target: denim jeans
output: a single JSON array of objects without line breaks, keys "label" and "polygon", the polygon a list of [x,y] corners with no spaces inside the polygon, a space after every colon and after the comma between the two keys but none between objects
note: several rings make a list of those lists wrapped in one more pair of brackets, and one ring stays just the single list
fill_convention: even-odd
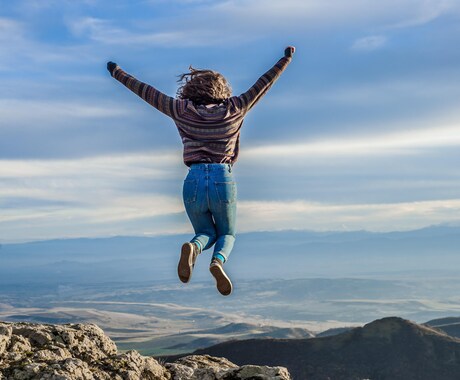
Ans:
[{"label": "denim jeans", "polygon": [[236,202],[237,193],[236,184],[233,178],[231,165],[227,164],[213,164],[201,163],[199,164],[192,164],[185,179],[183,189],[183,199],[186,211],[194,229],[195,235],[191,242],[198,242],[203,250],[210,249],[214,244],[214,255],[219,254],[227,260],[233,247],[235,240]]}]

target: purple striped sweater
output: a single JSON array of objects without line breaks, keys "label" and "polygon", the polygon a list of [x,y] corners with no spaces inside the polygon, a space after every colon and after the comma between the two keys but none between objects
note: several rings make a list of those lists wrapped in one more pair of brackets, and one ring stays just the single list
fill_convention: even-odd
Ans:
[{"label": "purple striped sweater", "polygon": [[186,99],[175,99],[164,94],[153,87],[136,79],[117,66],[113,72],[113,77],[154,107],[174,120],[184,145],[183,157],[185,165],[202,162],[209,163],[222,163],[233,164],[238,159],[240,130],[245,115],[266,93],[293,59],[289,57],[282,57],[273,67],[260,77],[250,89],[239,96],[233,96],[227,99],[222,104],[209,107],[202,105],[196,106],[190,101]]}]

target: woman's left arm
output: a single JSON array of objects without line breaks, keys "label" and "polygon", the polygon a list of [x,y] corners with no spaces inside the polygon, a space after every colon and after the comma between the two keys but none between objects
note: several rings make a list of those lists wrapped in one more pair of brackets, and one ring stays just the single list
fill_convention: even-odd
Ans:
[{"label": "woman's left arm", "polygon": [[240,101],[244,109],[248,111],[263,97],[286,68],[291,61],[293,55],[295,51],[295,47],[289,46],[284,50],[284,55],[273,67],[260,77],[252,87],[244,93],[239,96]]},{"label": "woman's left arm", "polygon": [[176,99],[173,98],[166,95],[152,86],[140,81],[120,68],[116,63],[108,62],[107,64],[107,68],[113,77],[152,106],[168,116],[173,117],[176,104]]}]

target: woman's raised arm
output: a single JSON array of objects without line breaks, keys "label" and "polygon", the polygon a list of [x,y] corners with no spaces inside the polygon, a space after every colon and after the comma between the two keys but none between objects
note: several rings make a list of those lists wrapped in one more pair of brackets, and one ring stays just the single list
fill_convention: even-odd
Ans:
[{"label": "woman's raised arm", "polygon": [[152,86],[138,80],[134,77],[124,71],[114,62],[107,62],[107,68],[113,77],[152,106],[168,116],[173,117],[175,107],[175,103],[177,100],[164,94]]}]

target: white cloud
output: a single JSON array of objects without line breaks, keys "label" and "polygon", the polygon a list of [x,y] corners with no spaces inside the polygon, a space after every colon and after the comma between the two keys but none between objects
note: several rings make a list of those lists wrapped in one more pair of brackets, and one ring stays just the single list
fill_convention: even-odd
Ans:
[{"label": "white cloud", "polygon": [[86,5],[92,6],[97,4],[100,0],[16,0],[14,3],[14,8],[22,14],[33,15],[42,12],[47,12],[50,8],[63,10],[68,9],[74,8]]},{"label": "white cloud", "polygon": [[[42,13],[51,7],[59,7],[63,20],[74,35],[82,38],[84,44],[73,42],[65,46],[49,45],[38,40],[31,24],[26,21],[20,21],[0,17],[0,54],[6,58],[0,65],[0,70],[9,70],[13,67],[26,66],[25,62],[71,62],[76,59],[82,59],[86,62],[101,60],[108,52],[104,48],[111,49],[115,46],[120,46],[136,48],[148,46],[175,47],[189,47],[218,46],[224,44],[240,44],[242,36],[247,41],[264,37],[271,33],[285,32],[288,27],[290,33],[301,33],[315,29],[328,30],[350,26],[362,28],[376,34],[354,41],[353,50],[369,50],[382,47],[385,43],[385,37],[381,33],[390,29],[408,27],[429,22],[445,14],[459,13],[460,5],[452,0],[410,0],[377,2],[368,0],[354,0],[347,2],[336,0],[327,2],[316,0],[312,1],[288,0],[281,2],[257,0],[231,0],[215,2],[195,0],[176,0],[185,8],[183,13],[175,13],[173,18],[169,15],[153,16],[149,19],[132,25],[123,20],[92,17],[76,17],[72,10],[87,4],[85,11],[89,12],[100,4],[95,0],[80,1],[34,0],[19,2],[18,8],[26,14]],[[89,45],[85,39],[91,40]]]},{"label": "white cloud", "polygon": [[[243,35],[246,41],[263,37],[269,33],[286,32],[287,26],[290,32],[310,31],[314,29],[328,30],[350,26],[382,31],[390,29],[408,27],[429,22],[445,14],[459,11],[460,6],[449,0],[440,1],[428,0],[391,0],[383,2],[377,2],[369,0],[354,0],[346,2],[335,0],[326,2],[318,0],[309,1],[287,0],[281,2],[258,0],[231,0],[214,2],[194,0],[177,0],[173,2],[184,5],[185,11],[176,13],[173,17],[163,15],[155,19],[138,23],[135,27],[113,20],[90,17],[68,20],[68,27],[75,35],[89,38],[94,41],[108,45],[200,46],[212,46],[240,42]],[[381,35],[371,35],[355,42],[354,49],[369,50],[383,46],[387,38]],[[154,7],[159,1],[149,1]]]},{"label": "white cloud", "polygon": [[[68,124],[61,120],[75,120],[92,128],[91,119],[100,122],[114,116],[131,116],[132,110],[100,101],[92,102],[77,93],[74,102],[46,100],[43,89],[35,95],[20,92],[22,88],[40,87],[39,82],[27,84],[32,74],[21,70],[29,65],[41,73],[37,77],[55,81],[64,72],[79,78],[86,73],[91,62],[102,61],[109,50],[129,55],[135,47],[164,46],[228,45],[229,39],[239,44],[249,38],[270,38],[282,31],[301,38],[311,30],[332,32],[352,27],[365,37],[354,42],[354,49],[368,50],[384,47],[389,29],[410,27],[427,23],[444,15],[458,13],[460,3],[454,1],[410,0],[377,2],[368,0],[294,1],[231,0],[216,2],[196,0],[177,0],[185,10],[172,16],[166,12],[144,16],[135,25],[116,15],[117,7],[110,13],[120,18],[107,20],[95,17],[75,17],[67,24],[73,34],[83,38],[66,41],[66,45],[46,42],[25,22],[0,17],[0,54],[3,58],[0,69],[16,71],[22,82],[8,79],[18,99],[13,99],[8,88],[3,86],[5,96],[0,105],[2,132],[19,122],[29,125],[60,123],[64,129]],[[172,216],[181,212],[180,185],[183,173],[179,152],[167,152],[163,155],[97,157],[83,160],[15,161],[0,161],[0,197],[4,205],[18,197],[19,208],[2,209],[2,235],[8,237],[19,236],[24,230],[32,237],[45,233],[57,237],[72,234],[102,234],[110,229],[115,233],[135,232],[139,220]],[[363,161],[376,155],[392,157],[397,154],[410,154],[419,157],[431,149],[459,147],[460,141],[457,124],[428,122],[414,130],[389,133],[380,128],[373,115],[368,130],[381,132],[362,135],[339,134],[334,137],[243,149],[242,159],[254,166],[269,155],[278,162],[321,161],[321,165],[333,165],[346,156]],[[261,221],[256,212],[250,214],[248,210],[267,212],[266,228],[275,229],[281,224],[301,228],[334,228],[334,214],[340,216],[342,223],[361,226],[369,215],[375,219],[371,226],[387,228],[395,215],[390,213],[384,226],[384,209],[372,204],[366,205],[364,211],[357,205],[314,204],[301,199],[295,202],[254,203],[241,202],[240,220],[243,230],[257,229]],[[380,83],[316,93],[312,102],[305,100],[305,95],[285,96],[287,102],[309,108],[316,101],[328,105],[374,105],[399,100],[398,94],[429,99],[456,99],[458,94],[454,82],[425,81],[416,74],[411,82],[385,80]],[[409,202],[389,205],[406,212],[395,227],[409,225],[409,213],[402,205],[410,206],[415,216],[428,209],[428,203],[413,204]],[[46,0],[42,2],[33,0],[31,12],[48,7],[71,7],[71,1]],[[436,222],[434,215],[442,216],[440,204],[431,203],[435,212],[416,221],[425,225]],[[180,222],[177,226],[157,224],[155,231],[181,231],[191,226]],[[155,184],[167,181],[178,183],[178,192],[168,192]],[[79,57],[78,65],[59,66],[55,73],[45,62],[76,62]],[[457,211],[455,204],[443,200],[446,219],[452,218],[448,212]],[[68,20],[76,14],[92,14],[80,7],[79,12],[62,14]],[[316,214],[316,223],[309,224],[305,221],[313,210]],[[392,188],[397,188],[398,177],[393,177]],[[92,82],[96,91],[101,91],[101,84]],[[42,136],[53,144],[59,144],[49,136]],[[353,166],[348,172],[355,174],[360,170]],[[148,179],[153,182],[148,189],[144,184]],[[42,100],[30,100],[30,96],[40,96]],[[455,199],[455,192],[445,193]],[[62,89],[59,81],[52,84]],[[373,167],[365,166],[369,173]]]},{"label": "white cloud", "polygon": [[[349,128],[353,130],[371,130],[383,132],[391,130],[430,128],[434,125],[452,125],[460,122],[460,116],[457,100],[460,96],[460,89],[453,78],[460,78],[460,72],[458,68],[448,69],[444,67],[434,67],[422,72],[406,73],[372,80],[364,78],[343,83],[333,83],[321,84],[311,88],[300,86],[296,88],[294,84],[282,91],[276,90],[269,94],[263,101],[263,106],[283,112],[287,111],[295,113],[301,108],[304,112],[309,124],[316,123],[308,116],[312,112],[316,114],[320,111],[322,115],[320,119],[335,114],[334,110],[338,107],[340,113],[342,110],[353,111],[354,116],[359,115],[358,120],[354,117],[351,123],[345,118],[335,121],[331,127],[334,131]],[[418,112],[411,112],[415,107]]]},{"label": "white cloud", "polygon": [[97,228],[94,224],[117,222],[121,222],[133,220],[150,218],[163,215],[183,212],[183,206],[177,197],[170,197],[158,194],[150,194],[148,195],[140,195],[120,197],[113,196],[102,203],[103,197],[98,197],[99,201],[97,203],[92,200],[86,204],[84,200],[78,199],[82,202],[80,205],[54,206],[39,206],[31,210],[5,210],[0,217],[0,223],[16,221],[30,222],[31,220],[47,222],[53,222],[57,231],[59,224],[62,219],[72,220],[80,225],[86,223],[88,228]]},{"label": "white cloud", "polygon": [[21,38],[24,33],[24,25],[18,21],[6,18],[0,18],[0,41],[5,42],[13,40],[13,41]]},{"label": "white cloud", "polygon": [[359,39],[354,42],[351,48],[352,50],[361,51],[372,51],[380,48],[384,46],[387,40],[385,36],[377,35],[372,35],[374,36],[369,36],[362,38]]},{"label": "white cloud", "polygon": [[405,131],[382,134],[371,134],[367,136],[360,135],[355,137],[345,136],[314,141],[308,141],[303,143],[281,144],[269,146],[261,146],[247,149],[241,154],[247,159],[257,159],[257,157],[290,158],[300,159],[311,156],[316,158],[318,155],[327,156],[366,156],[396,154],[418,154],[423,153],[425,149],[444,147],[453,147],[460,146],[460,127],[457,125],[441,126],[436,128]]},{"label": "white cloud", "polygon": [[[10,199],[21,199],[24,206],[22,215],[18,210],[6,210],[0,217],[0,221],[24,219],[63,214],[79,216],[90,224],[103,221],[110,221],[117,215],[117,220],[151,217],[181,211],[177,206],[177,196],[162,194],[151,185],[148,190],[137,184],[147,180],[152,182],[173,179],[180,181],[182,174],[179,169],[180,158],[170,151],[152,154],[125,156],[109,156],[70,160],[0,160],[0,196],[6,206]],[[63,208],[55,204],[69,204]]]},{"label": "white cloud", "polygon": [[[15,177],[23,179],[38,178],[43,178],[53,180],[61,179],[66,180],[74,179],[75,183],[79,183],[86,178],[89,179],[104,179],[111,178],[118,181],[128,178],[138,178],[147,177],[153,179],[167,179],[176,177],[177,173],[172,174],[171,169],[175,167],[181,162],[176,152],[170,151],[129,155],[93,157],[89,158],[62,160],[0,160],[1,166],[0,177],[4,179]],[[112,185],[107,182],[107,186]]]},{"label": "white cloud", "polygon": [[[70,11],[82,5],[90,5],[84,9],[89,12],[95,7],[103,5],[93,0],[75,2],[51,0],[42,1],[34,0],[20,3],[19,9],[27,13],[32,13],[45,10],[50,7],[59,7],[70,31],[75,35],[99,43],[97,50],[92,45],[93,53],[100,55],[101,45],[141,46],[145,45],[160,46],[214,46],[222,44],[240,43],[243,35],[246,41],[263,37],[270,33],[285,32],[288,26],[290,33],[317,29],[328,30],[350,26],[364,28],[371,31],[382,31],[394,28],[408,27],[429,22],[445,14],[459,12],[460,5],[452,0],[389,0],[381,3],[369,0],[353,0],[346,2],[335,0],[326,2],[318,0],[309,1],[289,0],[280,2],[257,0],[233,0],[221,1],[193,0],[175,0],[185,7],[184,11],[175,13],[173,18],[169,15],[153,16],[149,20],[130,25],[123,20],[92,17],[75,17],[75,12]],[[83,54],[86,59],[94,59],[94,55],[87,51],[88,46],[78,46],[74,44],[65,47],[48,46],[35,41],[33,30],[28,30],[26,25],[3,18],[0,22],[0,36],[13,51],[36,61],[49,61],[64,60],[70,56],[70,60]],[[355,42],[356,48],[375,48],[382,45],[382,36],[371,36]],[[28,41],[21,40],[20,45],[13,42],[24,35],[27,31]],[[160,1],[163,6],[169,6],[170,2]],[[158,1],[150,1],[154,7]],[[0,48],[1,53],[6,47]]]},{"label": "white cloud", "polygon": [[[176,151],[159,152],[135,155],[98,157],[74,160],[0,160],[0,198],[2,202],[2,212],[0,216],[1,241],[8,241],[83,236],[132,235],[150,234],[191,233],[191,227],[185,215],[181,198],[181,184],[186,172]],[[344,226],[348,229],[363,229],[379,231],[411,229],[434,224],[458,220],[460,200],[455,198],[414,202],[370,203],[346,203],[314,202],[304,199],[281,201],[251,201],[242,199],[238,203],[238,231],[243,232],[265,230],[296,229],[329,230],[340,229]],[[168,182],[175,184],[169,192],[163,185]]]},{"label": "white cloud", "polygon": [[68,44],[69,45],[55,45],[46,43],[37,38],[37,33],[27,21],[21,21],[5,18],[0,18],[0,55],[2,59],[0,62],[0,70],[16,73],[19,69],[27,72],[40,70],[45,71],[46,69],[42,64],[53,62],[64,63],[75,62],[76,59],[80,60],[91,61],[97,59],[94,52],[91,48]]},{"label": "white cloud", "polygon": [[[151,220],[144,228],[155,226],[156,233],[168,233],[181,231],[182,225],[174,226],[161,222],[155,223],[155,218],[171,217],[184,212],[180,195],[180,186],[184,173],[179,154],[175,152],[156,152],[156,153],[127,156],[110,156],[70,160],[0,160],[0,199],[2,199],[2,212],[0,216],[1,234],[0,238],[7,241],[77,236],[98,236],[110,234],[139,234],[141,230],[132,227],[146,220]],[[173,179],[178,183],[176,193],[168,194],[155,184]]]},{"label": "white cloud", "polygon": [[15,60],[11,57],[16,56],[18,47],[24,43],[24,37],[25,29],[24,25],[20,22],[11,19],[5,18],[0,18],[0,55],[2,58],[0,61],[0,70],[11,71],[15,68],[11,66],[11,62]]},{"label": "white cloud", "polygon": [[440,70],[436,69],[432,72],[428,72],[412,77],[405,75],[405,77],[394,77],[370,83],[356,83],[351,86],[333,87],[315,94],[310,101],[327,102],[349,105],[365,105],[372,104],[376,105],[389,104],[403,101],[407,104],[411,100],[432,100],[445,99],[449,100],[457,98],[460,94],[460,90],[452,81],[452,77],[457,77],[460,73],[457,71]]},{"label": "white cloud", "polygon": [[[86,37],[94,41],[105,45],[150,46],[178,47],[203,46],[215,45],[222,42],[222,35],[218,34],[212,33],[208,27],[200,22],[197,26],[190,27],[177,25],[176,27],[170,27],[178,21],[168,22],[161,20],[153,22],[154,28],[150,27],[145,27],[141,30],[130,27],[121,27],[108,20],[88,17],[70,21],[67,26],[75,36]],[[236,41],[239,37],[231,35],[225,35],[226,41]]]},{"label": "white cloud", "polygon": [[243,201],[239,203],[239,214],[238,225],[240,231],[269,230],[298,229],[321,230],[340,230],[345,228],[349,230],[387,231],[416,229],[429,225],[447,222],[455,222],[459,220],[460,210],[460,199],[378,204],[337,204],[315,203],[304,201],[279,202]]},{"label": "white cloud", "polygon": [[458,2],[451,0],[440,1],[436,0],[389,0],[382,2],[377,2],[370,0],[353,0],[345,2],[340,0],[325,1],[317,0],[308,1],[294,0],[286,0],[281,2],[258,0],[230,0],[215,5],[210,11],[222,15],[228,15],[232,18],[237,18],[244,23],[252,23],[260,27],[263,22],[269,29],[288,25],[292,27],[294,23],[307,29],[314,27],[330,28],[335,27],[366,25],[372,26],[374,30],[378,28],[401,27],[417,25],[429,22],[448,12],[458,12],[460,8]]},{"label": "white cloud", "polygon": [[460,8],[458,2],[455,0],[427,0],[421,1],[417,0],[407,1],[413,5],[408,16],[386,27],[390,29],[399,28],[404,28],[426,24],[445,14],[452,13],[458,14]]},{"label": "white cloud", "polygon": [[0,130],[6,128],[10,125],[25,124],[32,123],[38,126],[42,121],[42,125],[50,125],[58,123],[61,129],[69,125],[68,120],[83,119],[106,119],[129,115],[132,111],[128,108],[119,105],[115,106],[107,101],[100,101],[96,104],[82,100],[76,101],[49,100],[10,99],[1,99],[0,108],[0,112],[2,116],[2,122],[0,125]]}]

